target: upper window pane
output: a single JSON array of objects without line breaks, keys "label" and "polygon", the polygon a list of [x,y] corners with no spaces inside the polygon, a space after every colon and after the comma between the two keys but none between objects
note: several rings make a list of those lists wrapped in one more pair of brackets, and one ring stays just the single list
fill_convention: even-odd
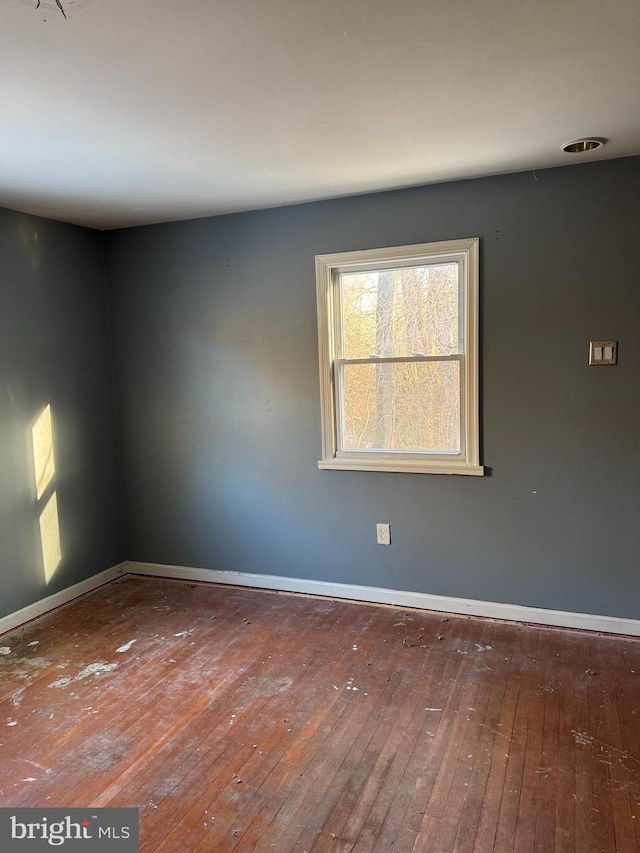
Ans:
[{"label": "upper window pane", "polygon": [[341,273],[340,278],[343,358],[429,356],[448,355],[459,352],[459,265],[455,262],[387,270]]}]

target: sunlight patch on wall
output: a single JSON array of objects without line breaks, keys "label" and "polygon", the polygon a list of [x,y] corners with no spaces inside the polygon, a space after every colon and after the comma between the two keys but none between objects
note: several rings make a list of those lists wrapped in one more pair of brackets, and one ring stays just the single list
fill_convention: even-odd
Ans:
[{"label": "sunlight patch on wall", "polygon": [[61,552],[58,515],[57,497],[54,491],[40,516],[40,527],[45,577],[46,583],[49,583],[61,560]]},{"label": "sunlight patch on wall", "polygon": [[55,470],[51,412],[51,408],[48,404],[35,423],[32,431],[37,500],[41,498],[54,475]]},{"label": "sunlight patch on wall", "polygon": [[55,472],[54,449],[51,407],[48,403],[32,427],[32,436],[34,460],[34,473],[38,508],[44,507],[40,514],[39,521],[45,579],[48,585],[62,559],[61,549],[57,497],[53,484]]}]

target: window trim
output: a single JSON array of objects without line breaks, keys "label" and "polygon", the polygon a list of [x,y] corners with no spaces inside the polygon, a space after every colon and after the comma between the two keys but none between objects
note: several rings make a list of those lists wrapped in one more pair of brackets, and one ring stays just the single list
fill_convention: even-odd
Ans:
[{"label": "window trim", "polygon": [[[454,474],[482,476],[485,469],[480,465],[479,442],[479,238],[464,239],[367,250],[317,255],[315,259],[317,300],[322,442],[322,457],[318,464],[319,469]],[[441,262],[452,255],[462,263],[463,279],[460,301],[463,350],[459,355],[462,372],[461,380],[462,446],[460,454],[403,453],[379,451],[338,451],[336,400],[336,364],[344,363],[337,348],[341,339],[341,315],[338,273],[372,268],[379,269],[397,264],[408,266],[417,262]],[[387,359],[396,362],[397,358]]]}]

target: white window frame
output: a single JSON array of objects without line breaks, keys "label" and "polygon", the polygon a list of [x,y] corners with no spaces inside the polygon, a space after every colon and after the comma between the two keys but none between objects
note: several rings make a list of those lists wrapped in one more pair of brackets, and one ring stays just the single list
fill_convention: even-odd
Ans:
[{"label": "white window frame", "polygon": [[[316,255],[316,270],[322,437],[322,458],[317,464],[322,469],[451,474],[482,476],[484,472],[479,460],[479,238],[457,240],[369,250]],[[417,362],[431,360],[456,360],[460,362],[461,376],[461,453],[450,453],[343,450],[339,447],[339,408],[341,404],[340,374],[342,365],[352,363]],[[342,359],[340,284],[339,277],[341,273],[407,267],[456,261],[460,265],[461,275],[459,304],[460,326],[459,352],[450,356],[397,358],[355,359]]]}]

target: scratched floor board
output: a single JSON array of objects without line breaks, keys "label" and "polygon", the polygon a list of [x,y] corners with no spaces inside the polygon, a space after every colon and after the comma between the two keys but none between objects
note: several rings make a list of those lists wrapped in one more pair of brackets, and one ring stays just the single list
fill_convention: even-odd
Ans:
[{"label": "scratched floor board", "polygon": [[[260,816],[260,823],[264,828],[266,816],[271,812],[275,800],[276,810],[282,819],[282,791],[273,792],[274,778],[277,784],[280,767],[285,771],[280,776],[288,792],[292,782],[300,781],[295,787],[299,790],[304,763],[305,742],[313,738],[318,728],[324,728],[326,723],[318,714],[317,705],[324,705],[327,719],[331,718],[337,699],[341,694],[347,696],[348,680],[354,666],[354,660],[363,655],[368,655],[370,643],[368,638],[369,624],[364,624],[361,629],[351,620],[349,627],[341,626],[330,669],[325,671],[324,684],[324,700],[319,703],[312,697],[312,692],[297,680],[296,691],[301,691],[306,697],[301,706],[306,708],[308,719],[297,734],[287,738],[283,751],[269,757],[269,773],[251,799]],[[227,809],[225,818],[220,821],[220,807],[216,808],[216,827],[210,827],[207,835],[210,840],[230,850],[239,837],[247,833],[247,819],[251,814],[243,790],[241,808],[233,810]],[[223,805],[228,792],[224,789],[216,800]],[[267,799],[270,784],[272,793],[271,802]],[[228,831],[231,819],[233,823],[233,833]],[[272,771],[273,758],[278,766]],[[297,760],[297,764],[291,766],[292,759]],[[266,808],[260,808],[260,800]],[[369,611],[368,620],[373,615]],[[314,673],[314,681],[319,677]],[[296,704],[301,705],[299,697]],[[357,695],[352,691],[353,698]]]},{"label": "scratched floor board", "polygon": [[[354,743],[370,715],[374,703],[365,700],[378,680],[387,681],[388,661],[384,637],[374,643],[369,642],[358,649],[363,661],[358,665],[356,659],[341,673],[334,669],[329,682],[329,712],[321,717],[316,709],[313,716],[308,739],[288,750],[260,789],[259,794],[264,806],[250,823],[243,838],[258,850],[264,835],[274,836],[280,827],[287,827],[301,801],[308,801],[312,798],[317,780],[328,776],[332,771],[331,763],[336,755],[342,760],[344,747],[336,748],[337,744]],[[358,691],[346,691],[348,686],[358,686]]]},{"label": "scratched floor board", "polygon": [[543,673],[542,683],[538,689],[543,693],[543,720],[538,767],[532,767],[534,778],[532,783],[536,789],[536,803],[537,807],[533,849],[536,853],[546,853],[555,847],[555,804],[557,800],[558,767],[559,759],[559,721],[560,713],[558,693],[556,687],[557,672],[561,653],[561,641],[563,636],[561,632],[549,632],[545,669]]},{"label": "scratched floor board", "polygon": [[[498,660],[491,668],[487,663],[483,678],[489,681],[490,693],[485,713],[474,741],[463,748],[462,755],[473,754],[468,781],[462,783],[467,789],[460,810],[460,818],[453,848],[460,853],[473,850],[477,836],[494,754],[501,746],[498,726],[502,709],[504,705],[507,680],[501,672],[508,670],[508,663]],[[494,635],[493,644],[503,646],[497,631]],[[455,800],[448,805],[451,810],[455,807]],[[480,711],[476,704],[476,712]]]},{"label": "scratched floor board", "polygon": [[[425,682],[419,694],[407,727],[402,733],[401,742],[394,754],[390,769],[384,784],[377,791],[375,801],[368,813],[354,847],[355,853],[369,853],[373,850],[388,816],[393,809],[399,811],[402,807],[396,797],[408,772],[412,754],[423,749],[429,738],[429,728],[442,712],[440,706],[431,704],[434,699],[438,697],[438,688],[446,671],[446,665],[451,658],[442,642],[438,642],[425,658]],[[439,634],[444,642],[443,625]]]},{"label": "scratched floor board", "polygon": [[525,740],[525,750],[518,817],[516,827],[514,849],[522,853],[530,853],[534,850],[536,826],[540,814],[539,789],[539,771],[543,745],[544,716],[545,704],[545,682],[548,669],[549,639],[550,632],[540,632],[533,667],[533,678],[527,704],[527,712]]},{"label": "scratched floor board", "polygon": [[141,853],[246,852],[409,853],[632,853],[640,849],[640,643],[634,640],[239,588],[123,577],[0,639],[0,805],[5,806],[136,806],[141,812]]},{"label": "scratched floor board", "polygon": [[[127,625],[127,632],[123,636],[129,638],[133,630],[143,637],[136,656],[117,664],[126,675],[117,680],[106,695],[93,702],[100,719],[118,719],[117,729],[106,741],[103,729],[88,738],[78,737],[79,723],[67,713],[68,725],[66,731],[59,731],[57,739],[50,739],[54,748],[66,758],[60,776],[53,775],[45,779],[46,787],[65,788],[66,793],[58,805],[72,806],[84,802],[100,805],[92,796],[92,789],[108,790],[109,774],[117,776],[131,763],[127,752],[132,740],[136,742],[141,729],[155,732],[154,749],[175,723],[175,719],[184,714],[180,704],[174,703],[169,690],[157,691],[158,676],[174,689],[192,687],[189,681],[184,682],[184,671],[192,675],[202,653],[202,643],[196,653],[191,647],[193,641],[188,638],[176,638],[169,631],[171,646],[168,652],[160,644],[145,653],[140,652],[145,645],[144,626],[144,609],[140,607],[141,623],[132,627]],[[140,710],[139,714],[118,720],[120,710],[129,703],[136,703]],[[205,622],[200,628],[201,639],[219,630],[210,622]],[[229,645],[224,652],[230,665],[236,659]],[[164,664],[169,655],[174,655],[169,660],[176,672],[167,672]],[[83,698],[89,688],[83,685],[84,691],[76,687],[76,698]],[[125,671],[133,666],[137,671],[134,679],[128,678]],[[244,626],[230,600],[229,612]],[[177,607],[181,603],[174,589],[172,595]],[[151,691],[154,702],[145,701]],[[109,642],[110,652],[114,652],[114,642]],[[99,689],[99,684],[93,684],[93,692]],[[80,802],[76,801],[76,790],[80,796]],[[191,694],[197,700],[197,690]],[[181,619],[175,627],[181,627]]]},{"label": "scratched floor board", "polygon": [[[191,778],[185,781],[191,785],[188,789],[181,783],[170,795],[175,807],[169,816],[173,830],[164,845],[169,850],[181,833],[183,823],[188,829],[193,843],[198,844],[201,837],[207,836],[222,844],[224,833],[245,809],[247,799],[251,800],[273,767],[289,748],[292,741],[299,736],[304,738],[304,720],[313,710],[308,699],[301,699],[301,696],[312,695],[315,674],[312,667],[307,667],[297,679],[294,697],[288,691],[272,698],[261,713],[262,729],[253,732],[250,739],[226,744],[223,738],[224,751],[216,766],[198,768]],[[346,631],[344,626],[336,626],[335,638],[328,634],[325,620],[320,630],[326,649],[331,648],[344,659],[353,659],[354,652],[351,645],[345,653],[345,634],[359,639],[361,629],[354,620]],[[285,671],[291,672],[307,662],[303,658],[316,655],[319,650],[302,645],[297,652],[286,656]],[[202,820],[196,831],[192,826],[196,818],[205,814],[205,804],[207,815],[215,815],[215,825],[209,820]],[[186,813],[176,811],[186,802],[191,802],[194,796],[197,800]],[[210,781],[209,787],[202,791],[203,777]],[[234,779],[243,778],[242,789],[238,789]],[[211,745],[215,751],[219,738],[213,738]],[[248,710],[246,722],[250,721],[252,708]],[[228,802],[230,797],[233,801],[233,809]],[[330,703],[335,700],[331,692]],[[209,828],[205,833],[205,822]],[[340,633],[343,639],[338,643]],[[202,792],[197,798],[197,790]],[[235,735],[237,729],[229,735]]]},{"label": "scratched floor board", "polygon": [[[406,615],[402,618],[397,618],[390,628],[402,629],[381,636],[378,645],[379,654],[370,672],[374,679],[371,685],[365,682],[358,695],[362,705],[360,712],[344,726],[335,735],[330,749],[304,773],[297,788],[290,792],[278,818],[279,824],[286,823],[284,832],[273,836],[277,848],[292,842],[302,831],[316,835],[320,833],[318,844],[328,840],[334,850],[336,843],[342,844],[338,830],[340,822],[336,825],[328,818],[347,786],[355,790],[356,775],[361,771],[363,757],[366,753],[368,741],[380,725],[381,716],[389,713],[393,698],[399,690],[399,680],[408,678],[415,681],[420,672],[408,664],[423,634],[422,640],[430,640],[433,645],[439,644],[438,638],[440,627],[430,617],[426,627],[418,628],[407,636],[408,626],[407,621],[419,621],[419,617]],[[388,642],[397,642],[399,646],[402,640],[402,656],[388,654]],[[304,845],[302,837],[297,837],[296,846]],[[273,834],[278,829],[275,825],[269,828]],[[343,743],[343,748],[336,748],[336,743]],[[368,692],[370,698],[364,702]]]},{"label": "scratched floor board", "polygon": [[535,697],[535,725],[528,724],[529,731],[535,736],[527,738],[527,760],[525,764],[522,795],[530,807],[533,830],[526,848],[537,853],[545,853],[555,845],[555,823],[553,815],[554,791],[557,775],[558,734],[557,699],[553,685],[557,659],[556,641],[559,634],[547,631],[542,637],[538,648],[534,691]]},{"label": "scratched floor board", "polygon": [[[41,779],[43,788],[53,787],[59,793],[62,788],[68,788],[75,771],[83,778],[92,769],[87,756],[95,760],[99,753],[101,730],[95,731],[88,727],[85,718],[99,707],[105,711],[104,719],[116,718],[127,695],[134,699],[142,684],[157,684],[158,670],[144,677],[138,673],[134,681],[130,681],[123,675],[109,686],[109,692],[103,692],[100,681],[105,677],[105,672],[96,672],[90,677],[69,685],[64,689],[51,689],[61,677],[71,678],[88,664],[107,663],[105,658],[112,657],[108,667],[116,664],[124,675],[131,662],[127,663],[125,655],[117,655],[116,650],[125,637],[128,641],[135,626],[136,603],[131,601],[131,620],[122,620],[119,609],[114,615],[114,621],[122,627],[120,642],[113,642],[109,636],[113,626],[102,633],[88,630],[87,625],[95,621],[94,617],[86,618],[86,599],[78,603],[72,636],[84,636],[83,644],[62,642],[59,656],[48,670],[27,682],[31,709],[26,716],[45,724],[34,728],[36,736],[26,749],[20,733],[21,725],[15,727],[12,731],[18,737],[14,744],[4,743],[7,760],[15,753],[25,758],[31,752],[37,753],[39,763],[48,762],[49,773]],[[32,800],[34,792],[45,800],[49,792],[34,784],[25,795]],[[41,631],[46,631],[46,620],[43,620]],[[21,724],[26,717],[21,713]],[[123,696],[117,697],[119,690]],[[64,777],[58,777],[59,771]]]},{"label": "scratched floor board", "polygon": [[[192,702],[188,709],[176,702],[175,691],[168,691],[160,696],[123,732],[122,737],[129,749],[142,738],[147,727],[156,727],[156,719],[162,722],[157,728],[157,740],[153,745],[129,771],[128,761],[123,767],[121,760],[116,766],[105,766],[100,781],[93,779],[84,780],[68,795],[71,803],[76,806],[78,798],[90,796],[93,805],[107,805],[116,794],[124,781],[123,776],[146,771],[145,763],[166,743],[176,740],[184,728],[190,726],[194,719],[194,710],[201,714],[207,707],[216,712],[217,719],[227,716],[226,722],[233,721],[233,709],[226,703],[227,689],[231,689],[253,672],[245,663],[247,659],[246,648],[234,648],[230,646],[228,650],[229,660],[228,672],[222,675],[211,669],[201,652],[191,652],[191,659],[176,656],[176,664],[182,672],[169,674],[169,680],[174,680],[176,690],[191,694]],[[204,631],[198,638],[198,644],[201,648],[210,639]],[[233,653],[237,650],[241,652],[239,656]],[[245,635],[245,643],[251,639]]]},{"label": "scratched floor board", "polygon": [[616,762],[618,758],[608,746],[615,738],[616,732],[606,720],[598,643],[587,649],[588,668],[585,673],[589,710],[589,734],[592,739],[591,753],[594,830],[597,845],[602,849],[612,846],[616,847],[615,829],[613,817],[613,799],[611,795],[611,789],[608,759],[610,755]]},{"label": "scratched floor board", "polygon": [[[366,794],[365,788],[367,780],[362,778],[362,764],[353,774],[348,766],[341,767],[340,772],[330,785],[328,796],[324,798],[325,807],[314,815],[313,821],[320,826],[324,820],[324,830],[318,842],[318,850],[333,849],[330,840],[336,841],[340,849],[350,849],[353,845],[353,839],[342,836],[342,828],[348,816],[343,810],[350,797],[359,801],[360,815],[367,800],[362,799]],[[444,651],[449,643],[456,641],[459,625],[462,632],[470,626],[459,624],[445,630],[442,625],[438,626],[435,633],[430,638],[436,647],[435,654],[442,654],[458,667],[461,658],[456,654],[457,661]],[[398,671],[392,676],[393,692],[380,703],[376,713],[379,721],[385,712],[394,707],[393,703],[399,694],[399,685],[394,681],[398,676],[407,679],[407,689],[410,689],[411,682],[416,680],[411,663],[403,667],[406,672]],[[435,697],[436,684],[431,684],[431,691],[423,695],[425,705],[425,720],[434,721],[433,712],[426,709],[435,707],[444,708],[444,703],[440,704]],[[424,745],[415,751],[421,755],[425,749]],[[409,653],[413,654],[415,659],[416,652],[412,648]],[[446,684],[453,683],[451,679]],[[441,635],[444,639],[438,640]]]},{"label": "scratched floor board", "polygon": [[[182,782],[194,768],[198,778],[203,767],[197,768],[206,755],[210,756],[217,743],[224,745],[228,742],[229,726],[231,716],[243,702],[234,701],[237,697],[233,696],[227,707],[227,713],[220,724],[220,710],[214,706],[209,706],[188,725],[184,727],[180,735],[168,742],[151,757],[143,773],[137,773],[118,792],[116,799],[121,802],[147,795],[151,798],[153,809]],[[248,681],[255,680],[256,695],[251,698],[250,712],[257,720],[264,712],[264,708],[273,692],[278,692],[284,682],[278,678],[269,660],[269,655],[265,653],[256,677],[248,675]],[[247,715],[239,719],[233,731],[235,741],[245,729],[249,738],[256,730],[251,728],[251,717]],[[326,644],[330,640],[331,632],[327,632],[323,614],[322,640],[316,639],[316,644],[322,641]],[[314,648],[310,641],[304,648],[306,654],[313,658]],[[313,675],[313,660],[307,666],[308,677]],[[256,743],[258,754],[264,754],[263,743]],[[274,651],[276,646],[276,640],[266,638]],[[262,675],[265,666],[271,675],[266,677]],[[311,685],[310,694],[317,689]],[[286,641],[286,633],[282,635]],[[332,631],[338,630],[335,626]]]},{"label": "scratched floor board", "polygon": [[[168,826],[174,827],[186,817],[192,802],[209,791],[208,798],[213,809],[216,797],[211,785],[226,771],[231,779],[242,766],[242,757],[250,748],[250,755],[269,755],[264,761],[265,768],[271,759],[271,751],[289,725],[282,725],[289,711],[294,715],[296,701],[287,691],[277,692],[260,708],[260,700],[265,697],[257,697],[259,706],[241,710],[242,697],[233,695],[233,701],[223,725],[212,728],[209,735],[199,748],[200,758],[196,765],[189,769],[189,773],[173,780],[163,800],[163,808],[149,818],[146,827],[150,843],[154,836],[161,840]],[[295,654],[285,654],[287,631],[264,635],[266,642],[274,644],[270,656],[267,649],[258,656],[262,665],[266,665],[274,683],[282,680],[281,675],[285,673],[290,676],[297,664],[296,654],[313,656],[314,650],[303,643]],[[324,650],[334,650],[333,634],[336,630],[345,631],[340,625],[328,632],[326,618],[315,630],[321,633],[326,645]],[[305,685],[314,678],[313,666],[302,667],[296,686],[298,690],[305,692]],[[242,710],[232,730],[229,725],[230,714]],[[224,825],[224,817],[218,814],[216,827]],[[162,767],[161,761],[156,769],[161,781]],[[314,632],[307,626],[306,637],[313,636]],[[209,785],[202,785],[208,779]],[[215,791],[220,792],[220,785]]]},{"label": "scratched floor board", "polygon": [[598,805],[594,798],[593,785],[593,747],[589,704],[588,683],[590,677],[587,673],[590,663],[587,646],[583,644],[576,644],[576,652],[574,658],[574,727],[572,731],[575,742],[575,755],[574,772],[576,848],[592,853],[601,849],[597,841],[595,831],[596,823],[594,810]]},{"label": "scratched floor board", "polygon": [[495,682],[505,684],[498,719],[490,733],[494,735],[489,773],[485,786],[476,833],[474,847],[479,850],[493,851],[503,791],[512,742],[516,710],[520,686],[520,673],[525,651],[525,633],[513,626],[504,625],[502,633],[502,641],[495,644],[507,654],[500,654],[499,659],[505,670],[500,670],[500,678]]},{"label": "scratched floor board", "polygon": [[627,766],[629,761],[625,747],[616,697],[615,680],[610,678],[619,666],[625,664],[619,649],[609,644],[598,643],[594,660],[594,676],[601,690],[602,711],[604,718],[602,734],[609,741],[599,745],[599,760],[607,775],[612,789],[611,806],[614,813],[610,818],[615,834],[616,849],[621,853],[630,853],[637,849],[631,799],[629,788],[633,777],[629,772]]},{"label": "scratched floor board", "polygon": [[[362,705],[361,717],[364,721],[358,732],[355,726],[344,727],[340,737],[345,752],[329,752],[328,761],[320,761],[317,772],[310,773],[311,785],[305,797],[299,799],[295,790],[289,797],[292,808],[282,811],[280,816],[289,815],[284,830],[275,836],[275,843],[283,849],[298,843],[300,836],[311,820],[320,826],[335,822],[337,830],[343,825],[341,806],[345,797],[355,802],[362,787],[368,778],[372,763],[379,754],[386,738],[388,717],[397,720],[398,710],[395,697],[399,695],[406,699],[409,680],[414,684],[412,665],[416,650],[403,647],[402,657],[389,659],[392,665],[389,675],[378,684],[372,685],[369,697],[360,698],[359,694],[350,700]],[[331,816],[337,808],[338,813],[332,820]]]},{"label": "scratched floor board", "polygon": [[399,853],[413,849],[420,826],[448,744],[452,739],[452,733],[464,697],[466,657],[458,652],[464,651],[472,632],[478,633],[478,626],[458,621],[442,626],[440,635],[444,636],[442,653],[444,660],[439,684],[434,679],[430,693],[425,696],[425,718],[421,733],[421,747],[413,750],[381,828],[374,849],[385,850],[391,846]]},{"label": "scratched floor board", "polygon": [[469,700],[460,707],[456,721],[459,733],[452,740],[453,747],[443,761],[414,844],[414,850],[428,849],[436,853],[456,848],[469,849],[469,831],[475,838],[475,826],[462,826],[462,837],[459,832],[463,814],[468,811],[473,823],[473,797],[469,787],[477,779],[480,784],[482,779],[482,761],[479,762],[476,776],[472,776],[474,761],[477,757],[479,742],[484,732],[493,685],[493,668],[487,669],[501,653],[493,644],[495,625],[487,624],[480,640],[478,653],[470,659],[469,684],[475,687],[475,693],[469,693]]},{"label": "scratched floor board", "polygon": [[528,723],[530,716],[530,706],[533,700],[535,667],[540,636],[538,631],[533,632],[520,628],[524,638],[524,647],[518,672],[513,673],[518,689],[511,741],[508,750],[508,757],[500,803],[494,846],[495,853],[508,853],[515,850],[515,839],[517,826],[528,814],[528,804],[522,796],[523,776],[526,752]]},{"label": "scratched floor board", "polygon": [[[612,678],[611,682],[613,694],[616,698],[622,734],[624,752],[628,757],[628,764],[633,765],[633,770],[640,770],[638,759],[640,752],[640,685],[637,680],[638,674],[637,656],[634,654],[633,647],[627,652],[624,643],[620,651],[626,675],[622,686]],[[630,772],[627,788],[631,802],[632,813],[636,817],[633,821],[637,849],[640,849],[640,772]]]},{"label": "scratched floor board", "polygon": [[[394,758],[407,734],[407,729],[422,693],[422,681],[427,653],[421,649],[415,649],[410,659],[406,654],[406,677],[395,686],[394,692],[385,702],[385,713],[379,716],[377,728],[355,771],[351,774],[331,812],[326,817],[314,814],[298,841],[304,848],[311,845],[322,832],[323,826],[330,826],[338,841],[338,848],[351,849],[358,838],[379,791],[386,781]],[[330,790],[339,790],[340,784],[331,783]]]}]

